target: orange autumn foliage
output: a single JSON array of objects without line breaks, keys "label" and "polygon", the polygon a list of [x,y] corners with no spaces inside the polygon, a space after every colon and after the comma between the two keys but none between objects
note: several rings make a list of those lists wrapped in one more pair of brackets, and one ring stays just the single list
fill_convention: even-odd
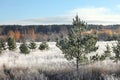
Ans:
[{"label": "orange autumn foliage", "polygon": [[34,29],[30,29],[28,32],[29,36],[34,40],[36,36],[35,34],[35,30]]},{"label": "orange autumn foliage", "polygon": [[14,36],[16,40],[19,40],[21,35],[19,31],[15,31],[15,35]]},{"label": "orange autumn foliage", "polygon": [[113,35],[113,31],[108,29],[104,29],[102,30],[101,31],[100,29],[99,34],[104,34],[105,33],[111,36]]}]

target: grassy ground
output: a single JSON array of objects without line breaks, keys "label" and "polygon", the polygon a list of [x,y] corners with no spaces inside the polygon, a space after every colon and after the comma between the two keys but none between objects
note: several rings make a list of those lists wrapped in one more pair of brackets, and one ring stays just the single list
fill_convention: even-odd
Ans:
[{"label": "grassy ground", "polygon": [[[58,70],[49,71],[45,70],[38,69],[32,68],[19,68],[21,67],[17,68],[19,67],[13,68],[8,68],[4,66],[3,65],[3,69],[1,69],[0,74],[0,80],[76,80],[76,72],[75,68],[69,68]],[[115,64],[117,65],[114,65],[114,67],[110,67],[110,66],[105,68],[105,66],[101,67],[95,66],[90,65],[80,66],[79,71],[79,80],[120,80],[120,67],[119,69],[120,65],[119,64]]]},{"label": "grassy ground", "polygon": [[[62,52],[55,46],[55,42],[50,42],[49,45],[50,45],[50,49],[47,51],[41,51],[37,49],[32,51],[31,52],[31,53],[27,55],[22,54],[21,55],[19,50],[13,51],[11,51],[7,50],[3,52],[0,56],[0,80],[76,80],[76,72],[74,60],[69,62],[65,59],[63,54],[61,54]],[[84,65],[80,65],[79,72],[79,80],[120,80],[120,65],[118,62],[117,64],[110,60],[105,60],[107,61],[97,62],[93,63]],[[111,42],[98,42],[97,45],[99,45],[99,50],[98,48],[97,52],[92,53],[89,55],[88,56],[95,54],[95,53],[102,54],[105,49],[105,45],[107,44],[111,45],[110,46],[116,42],[113,41]],[[39,45],[39,43],[36,44]]]}]

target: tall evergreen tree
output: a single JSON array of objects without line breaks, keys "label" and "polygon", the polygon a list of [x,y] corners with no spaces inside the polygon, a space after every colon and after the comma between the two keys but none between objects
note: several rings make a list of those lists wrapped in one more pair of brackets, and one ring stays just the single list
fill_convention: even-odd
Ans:
[{"label": "tall evergreen tree", "polygon": [[75,58],[76,60],[76,64],[77,76],[78,74],[79,64],[80,62],[84,62],[88,60],[87,59],[86,54],[87,54],[93,51],[96,51],[98,47],[95,46],[97,41],[97,36],[95,35],[84,35],[83,32],[85,32],[87,27],[87,24],[83,21],[80,20],[78,16],[76,16],[74,20],[73,18],[73,27],[69,33],[68,36],[68,38],[64,38],[60,40],[57,42],[57,46],[61,49],[66,58],[71,60],[71,59]]},{"label": "tall evergreen tree", "polygon": [[7,41],[9,51],[10,50],[15,50],[16,48],[16,43],[14,38],[13,37],[9,37]]}]

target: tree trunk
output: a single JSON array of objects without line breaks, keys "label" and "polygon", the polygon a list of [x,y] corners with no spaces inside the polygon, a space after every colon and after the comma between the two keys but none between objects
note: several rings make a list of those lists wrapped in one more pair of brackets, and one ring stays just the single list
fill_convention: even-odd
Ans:
[{"label": "tree trunk", "polygon": [[76,61],[76,71],[77,77],[76,75],[76,80],[79,80],[79,58],[77,56]]}]

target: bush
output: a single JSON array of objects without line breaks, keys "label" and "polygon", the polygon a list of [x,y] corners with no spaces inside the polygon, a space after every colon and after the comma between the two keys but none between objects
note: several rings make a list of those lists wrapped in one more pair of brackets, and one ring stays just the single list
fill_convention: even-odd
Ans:
[{"label": "bush", "polygon": [[5,41],[4,40],[0,38],[0,53],[1,55],[2,51],[7,49],[6,46]]},{"label": "bush", "polygon": [[2,40],[0,40],[0,55],[2,52]]},{"label": "bush", "polygon": [[40,50],[48,50],[49,48],[48,44],[46,42],[42,42],[39,47]]},{"label": "bush", "polygon": [[30,52],[26,43],[24,41],[20,46],[19,48],[21,52],[21,53],[25,54],[29,54]]},{"label": "bush", "polygon": [[37,47],[35,42],[33,40],[31,43],[30,41],[29,48],[32,49],[36,49],[36,47]]},{"label": "bush", "polygon": [[10,50],[15,50],[16,48],[16,43],[14,38],[10,37],[9,37],[7,42],[8,44],[9,51]]},{"label": "bush", "polygon": [[2,39],[0,39],[0,43],[1,43],[2,50],[6,50],[7,49],[6,42]]}]

